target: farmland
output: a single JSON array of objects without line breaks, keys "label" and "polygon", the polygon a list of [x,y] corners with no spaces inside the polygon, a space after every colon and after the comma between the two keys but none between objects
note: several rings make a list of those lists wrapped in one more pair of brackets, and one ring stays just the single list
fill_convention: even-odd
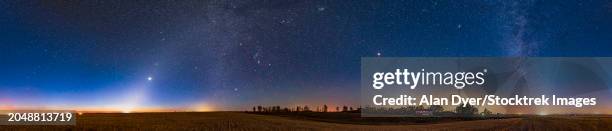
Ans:
[{"label": "farmland", "polygon": [[[555,130],[612,130],[612,117],[606,116],[529,116],[513,118],[501,119],[471,120],[467,121],[457,120],[438,120],[430,123],[416,122],[382,123],[377,123],[371,124],[367,123],[351,122],[352,121],[362,121],[364,120],[346,119],[341,119],[333,120],[334,117],[292,116],[286,115],[267,115],[237,112],[171,112],[167,113],[88,113],[78,116],[76,126],[0,126],[1,130],[115,130],[399,130],[403,129],[420,130],[532,130],[540,130],[544,129]],[[329,115],[341,115],[343,114],[331,114]]]}]

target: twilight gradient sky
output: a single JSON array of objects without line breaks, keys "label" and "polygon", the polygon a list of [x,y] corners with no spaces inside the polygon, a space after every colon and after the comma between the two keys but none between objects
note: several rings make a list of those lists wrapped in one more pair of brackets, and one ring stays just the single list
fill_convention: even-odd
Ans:
[{"label": "twilight gradient sky", "polygon": [[101,1],[24,1],[0,0],[0,107],[63,107],[96,108],[181,108],[204,107],[220,110],[243,110],[256,104],[283,105],[309,104],[352,105],[359,104],[360,57],[472,56],[612,56],[612,3],[604,0],[548,1],[516,0],[456,1],[439,0],[387,1],[358,0],[353,1],[271,0],[241,0],[163,1],[139,0],[121,1],[117,0]]}]

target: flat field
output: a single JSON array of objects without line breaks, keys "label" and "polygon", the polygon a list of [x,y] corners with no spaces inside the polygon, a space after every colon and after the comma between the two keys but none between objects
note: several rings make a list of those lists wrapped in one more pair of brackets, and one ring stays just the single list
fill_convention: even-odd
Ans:
[{"label": "flat field", "polygon": [[606,116],[533,116],[503,119],[473,120],[468,121],[454,120],[448,120],[429,123],[410,123],[410,122],[374,124],[363,124],[351,123],[350,120],[325,120],[321,118],[297,117],[287,116],[254,114],[238,112],[171,112],[169,113],[130,113],[126,114],[118,113],[88,113],[78,116],[76,126],[51,126],[47,125],[41,126],[0,126],[0,130],[111,130],[604,130],[608,131],[612,130],[612,117]]}]

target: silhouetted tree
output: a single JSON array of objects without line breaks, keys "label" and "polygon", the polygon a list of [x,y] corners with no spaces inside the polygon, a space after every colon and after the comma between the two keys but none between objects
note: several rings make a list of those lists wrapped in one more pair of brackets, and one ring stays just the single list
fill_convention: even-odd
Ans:
[{"label": "silhouetted tree", "polygon": [[417,105],[416,110],[425,110],[425,107],[422,105],[418,106]]},{"label": "silhouetted tree", "polygon": [[348,111],[348,107],[347,106],[343,106],[342,111],[343,112],[344,112]]},{"label": "silhouetted tree", "polygon": [[336,112],[339,112],[340,110],[341,109],[337,106],[336,108]]},{"label": "silhouetted tree", "polygon": [[485,108],[482,113],[483,116],[491,116],[492,114],[492,112]]},{"label": "silhouetted tree", "polygon": [[458,114],[456,115],[463,116],[473,116],[478,113],[478,109],[473,106],[469,104],[468,104],[464,107],[460,105],[456,107],[455,112]]},{"label": "silhouetted tree", "polygon": [[255,105],[252,109],[253,112],[256,112],[256,107]]},{"label": "silhouetted tree", "polygon": [[433,105],[429,107],[429,110],[433,112],[433,113],[437,113],[445,111],[444,110],[444,108],[442,106],[438,105]]},{"label": "silhouetted tree", "polygon": [[323,112],[327,112],[328,107],[326,106],[328,105],[324,105],[323,108]]}]

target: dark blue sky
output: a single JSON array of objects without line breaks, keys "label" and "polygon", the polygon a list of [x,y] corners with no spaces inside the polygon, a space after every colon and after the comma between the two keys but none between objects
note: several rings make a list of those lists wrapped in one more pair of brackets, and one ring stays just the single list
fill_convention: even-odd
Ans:
[{"label": "dark blue sky", "polygon": [[608,1],[530,1],[512,1],[502,0],[480,1],[370,1],[295,1],[291,0],[197,1],[18,1],[1,0],[0,5],[0,100],[0,106],[58,106],[81,107],[151,107],[188,108],[198,104],[222,109],[242,109],[258,104],[294,105],[299,104],[335,104],[358,105],[360,57],[474,56],[612,56],[612,3]]}]

